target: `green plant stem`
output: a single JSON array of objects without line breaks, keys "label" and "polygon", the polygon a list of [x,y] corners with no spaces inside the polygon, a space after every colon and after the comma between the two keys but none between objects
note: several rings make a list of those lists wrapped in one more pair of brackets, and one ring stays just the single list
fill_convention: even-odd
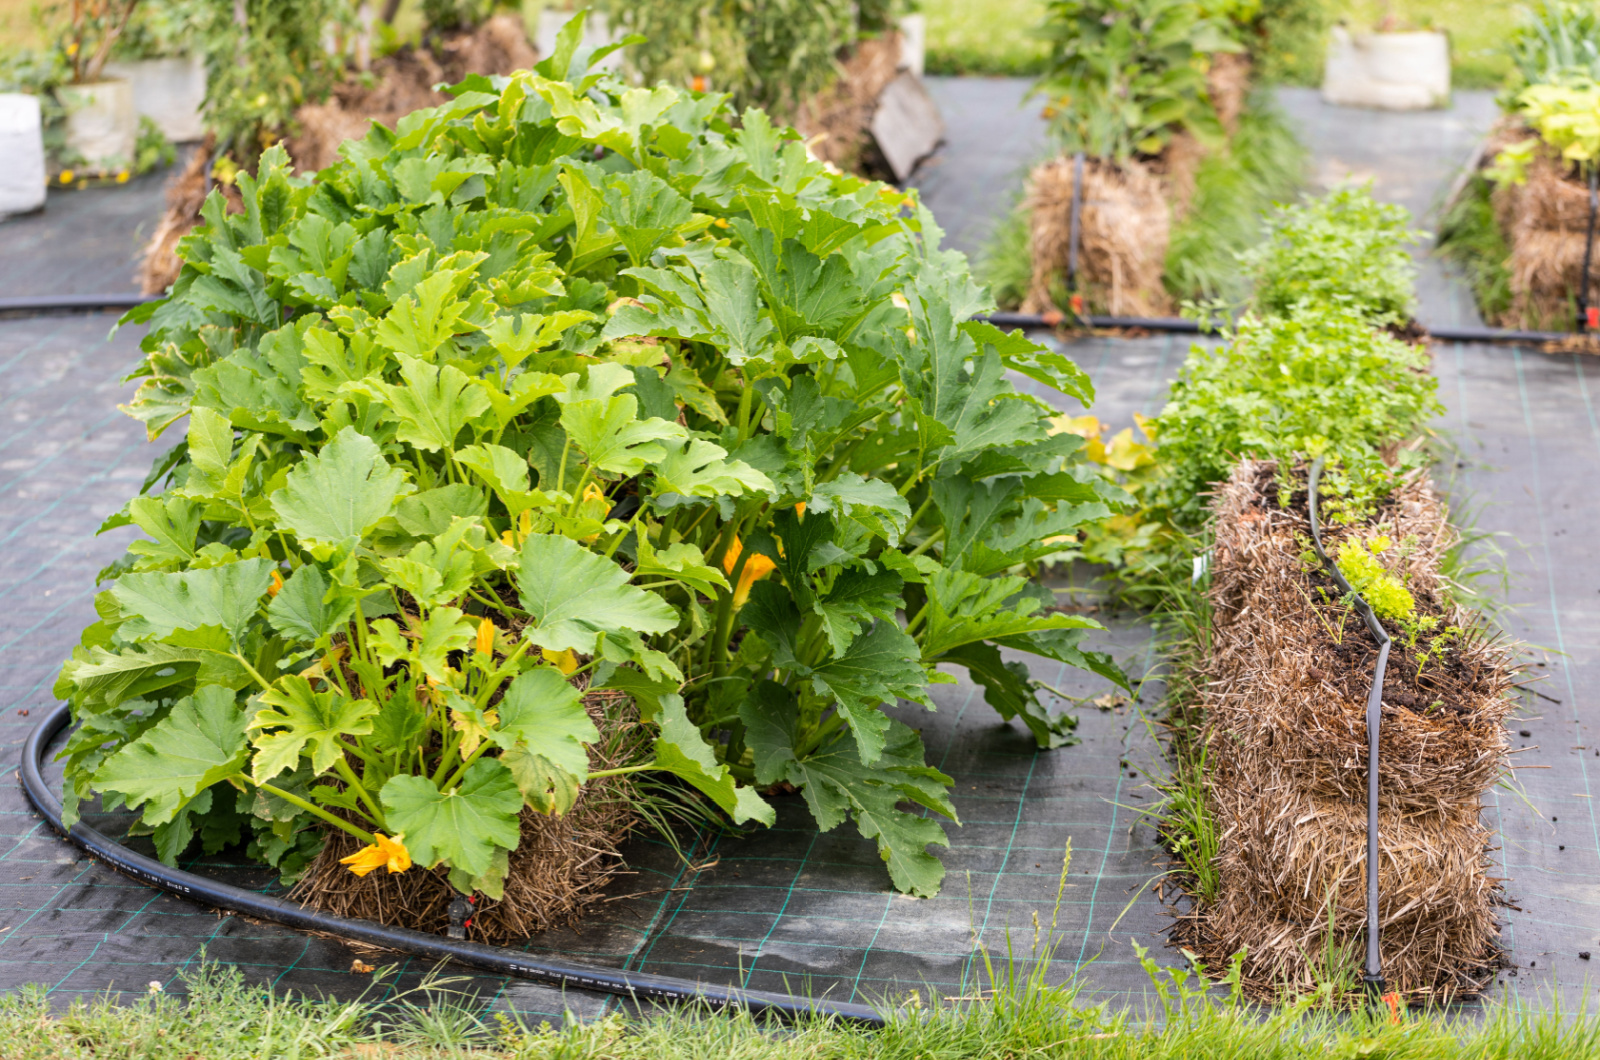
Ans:
[{"label": "green plant stem", "polygon": [[930,535],[928,539],[908,553],[909,557],[914,557],[923,554],[944,536],[944,527],[940,526]]},{"label": "green plant stem", "polygon": [[234,659],[239,662],[251,677],[256,681],[263,691],[271,689],[271,683],[266,681],[243,656],[241,653],[237,652],[230,653]]},{"label": "green plant stem", "polygon": [[798,745],[795,753],[797,759],[803,759],[815,751],[830,736],[843,727],[845,720],[842,713],[837,712],[822,721],[812,733]]},{"label": "green plant stem", "polygon": [[653,761],[632,766],[590,772],[586,775],[587,780],[599,779],[658,769],[657,762]]},{"label": "green plant stem", "polygon": [[387,830],[386,820],[384,814],[359,778],[357,778],[345,758],[341,754],[334,762],[335,770],[367,808],[374,822],[381,828]]},{"label": "green plant stem", "polygon": [[377,843],[374,835],[326,811],[310,802],[269,783],[255,781],[246,774],[240,773],[236,777],[307,812],[371,845]]}]

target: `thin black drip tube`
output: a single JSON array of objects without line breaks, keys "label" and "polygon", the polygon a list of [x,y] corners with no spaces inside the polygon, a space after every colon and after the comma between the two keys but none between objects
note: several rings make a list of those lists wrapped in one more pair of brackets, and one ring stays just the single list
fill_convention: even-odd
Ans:
[{"label": "thin black drip tube", "polygon": [[1597,211],[1600,211],[1600,169],[1591,164],[1588,182],[1588,219],[1584,260],[1578,304],[1577,329],[1580,333],[1590,331],[1588,309],[1589,303],[1590,274],[1596,227]]},{"label": "thin black drip tube", "polygon": [[360,920],[319,913],[298,904],[187,873],[133,851],[80,820],[68,830],[63,826],[61,804],[43,777],[42,764],[49,744],[71,722],[69,706],[60,702],[30,733],[22,755],[21,782],[30,803],[45,820],[77,847],[139,881],[214,908],[228,910],[301,930],[318,931],[436,961],[448,960],[496,974],[653,1002],[692,1002],[719,1008],[735,1008],[788,1019],[823,1016],[865,1025],[883,1026],[886,1015],[871,1006],[730,987],[552,958]]},{"label": "thin black drip tube", "polygon": [[1077,279],[1081,231],[1081,210],[1083,199],[1082,189],[1085,159],[1084,152],[1079,151],[1074,156],[1073,182],[1069,213],[1069,238],[1067,272],[1068,293],[1075,295],[1079,292]]},{"label": "thin black drip tube", "polygon": [[1384,984],[1379,943],[1379,889],[1378,885],[1379,841],[1378,816],[1379,773],[1378,769],[1382,689],[1391,640],[1368,604],[1351,586],[1324,550],[1321,539],[1318,512],[1318,486],[1325,459],[1318,457],[1309,469],[1308,504],[1313,543],[1316,554],[1337,586],[1350,597],[1357,612],[1377,642],[1379,650],[1366,707],[1366,721],[1368,742],[1367,811],[1366,833],[1367,939],[1364,981],[1369,989],[1382,993]]}]

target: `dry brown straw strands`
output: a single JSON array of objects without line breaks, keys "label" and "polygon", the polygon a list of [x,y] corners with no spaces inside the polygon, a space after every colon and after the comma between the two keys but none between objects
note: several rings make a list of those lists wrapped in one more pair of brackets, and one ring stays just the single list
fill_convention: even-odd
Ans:
[{"label": "dry brown straw strands", "polygon": [[[1277,468],[1273,463],[1244,461],[1220,489],[1214,503],[1213,650],[1201,676],[1210,802],[1219,835],[1219,897],[1185,920],[1186,941],[1216,967],[1246,948],[1245,981],[1257,995],[1311,988],[1326,972],[1330,952],[1352,968],[1365,944],[1366,697],[1377,647],[1314,560],[1308,563],[1309,533],[1302,473],[1295,471],[1289,507],[1280,507]],[[1498,956],[1495,880],[1488,865],[1490,834],[1478,821],[1482,795],[1504,772],[1513,663],[1509,651],[1474,615],[1448,603],[1439,572],[1440,557],[1456,542],[1443,505],[1424,475],[1405,481],[1372,517],[1355,526],[1325,525],[1324,543],[1331,556],[1347,536],[1391,538],[1379,561],[1407,582],[1421,613],[1438,619],[1413,650],[1397,632],[1384,687],[1380,756],[1380,942],[1387,982],[1402,992],[1441,1000],[1482,989]],[[1460,628],[1430,660],[1417,655],[1450,625]]]}]

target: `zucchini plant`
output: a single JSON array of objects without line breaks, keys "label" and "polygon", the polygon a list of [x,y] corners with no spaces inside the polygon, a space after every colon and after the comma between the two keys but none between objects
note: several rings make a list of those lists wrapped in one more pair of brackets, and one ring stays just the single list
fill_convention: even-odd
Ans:
[{"label": "zucchini plant", "polygon": [[947,841],[937,822],[901,807],[913,803],[953,819],[947,778],[926,765],[918,733],[883,711],[902,699],[932,707],[926,686],[965,666],[1003,717],[1021,717],[1043,747],[1069,743],[1072,718],[1050,716],[1013,648],[1124,680],[1109,658],[1082,649],[1091,619],[1056,612],[1026,569],[1122,499],[1086,465],[1077,435],[1049,433],[1049,408],[1012,386],[1015,372],[1089,400],[1090,382],[1064,355],[970,318],[990,305],[913,194],[831,171],[755,109],[734,116],[723,97],[632,87],[588,68],[573,20],[555,54],[533,71],[457,85],[453,101],[346,144],[342,161],[311,180],[297,179],[278,148],[239,181],[245,210],[231,216],[213,195],[170,296],[125,318],[150,324],[130,412],[156,437],[188,417],[184,434],[111,526],[133,524],[147,534],[105,573],[98,614],[57,684],[81,725],[66,748],[68,816],[91,794],[136,809],[169,862],[198,836],[211,850],[248,835],[257,854],[292,876],[335,827],[367,842],[352,870],[446,865],[460,890],[497,891],[524,812],[563,813],[591,776],[585,746],[597,738],[578,687],[624,689],[657,735],[650,758],[620,768],[672,773],[738,821],[774,819],[763,792],[784,782],[800,789],[821,829],[853,818],[903,890],[934,894],[944,870],[926,848]]}]

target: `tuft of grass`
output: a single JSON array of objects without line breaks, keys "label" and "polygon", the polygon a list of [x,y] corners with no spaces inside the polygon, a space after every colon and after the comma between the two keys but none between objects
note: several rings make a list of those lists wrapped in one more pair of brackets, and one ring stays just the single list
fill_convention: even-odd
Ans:
[{"label": "tuft of grass", "polygon": [[1509,312],[1512,303],[1511,278],[1508,262],[1511,251],[1508,243],[1496,220],[1491,199],[1493,185],[1480,174],[1474,174],[1442,220],[1437,235],[1437,251],[1464,272],[1476,299],[1480,314],[1487,323],[1496,324]]},{"label": "tuft of grass", "polygon": [[1031,281],[1030,214],[1019,199],[998,224],[978,256],[973,268],[975,278],[989,289],[997,304],[1004,309],[1014,309],[1022,303]]},{"label": "tuft of grass", "polygon": [[1263,218],[1273,204],[1290,200],[1303,185],[1309,156],[1269,92],[1257,88],[1240,118],[1239,128],[1226,150],[1208,156],[1197,171],[1195,196],[1189,213],[1174,229],[1166,260],[1165,283],[1170,294],[1179,299],[1241,301],[1248,293],[1248,280],[1239,264],[1238,255],[1259,243],[1265,234]]},{"label": "tuft of grass", "polygon": [[1139,944],[1133,946],[1149,980],[1143,1002],[1118,1011],[1093,997],[1085,980],[1054,968],[1058,937],[1038,927],[1029,952],[981,959],[973,982],[949,999],[924,988],[887,1001],[888,1025],[872,1030],[811,1017],[786,1026],[764,1022],[746,1013],[719,1013],[691,1006],[612,1015],[586,1023],[570,1016],[560,1029],[497,1012],[439,982],[386,1005],[277,996],[264,987],[246,985],[237,971],[207,963],[185,981],[191,995],[185,1002],[155,993],[123,1007],[104,999],[55,1011],[42,987],[29,987],[0,998],[0,1035],[7,1060],[102,1060],[106,1058],[240,1060],[395,1057],[407,1060],[730,1060],[972,1060],[1071,1057],[1075,1060],[1255,1060],[1380,1057],[1390,1060],[1600,1060],[1600,1023],[1586,1012],[1512,999],[1456,1013],[1371,1006],[1342,1011],[1320,1008],[1317,991],[1272,1007],[1251,1004],[1239,989],[1238,958],[1220,972],[1220,988],[1207,981],[1200,963],[1164,968]]}]

